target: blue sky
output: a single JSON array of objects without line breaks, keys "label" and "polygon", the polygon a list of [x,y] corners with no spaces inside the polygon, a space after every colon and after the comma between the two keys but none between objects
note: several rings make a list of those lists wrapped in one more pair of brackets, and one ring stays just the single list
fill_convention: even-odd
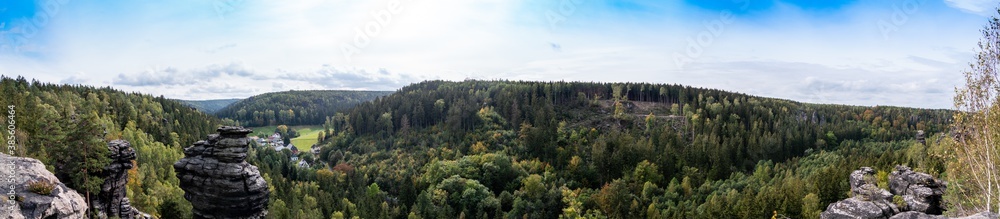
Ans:
[{"label": "blue sky", "polygon": [[369,1],[341,0],[265,1],[243,0],[101,1],[46,0],[38,1],[0,1],[0,75],[34,78],[46,82],[106,86],[182,99],[240,98],[271,91],[318,89],[393,90],[421,80],[497,79],[677,83],[808,102],[865,105],[893,105],[950,109],[954,87],[962,84],[961,73],[973,58],[980,29],[994,12],[998,2],[979,0],[808,1],[804,0],[634,1],[544,0],[379,0]]}]

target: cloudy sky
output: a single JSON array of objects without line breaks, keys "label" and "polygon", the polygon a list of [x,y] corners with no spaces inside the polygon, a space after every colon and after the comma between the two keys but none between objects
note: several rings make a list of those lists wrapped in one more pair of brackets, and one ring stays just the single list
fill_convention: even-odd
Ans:
[{"label": "cloudy sky", "polygon": [[980,30],[998,3],[987,0],[891,0],[887,1],[739,0],[702,1],[698,0],[475,0],[305,0],[299,1],[199,0],[150,1],[0,0],[0,74],[10,77],[18,75],[46,82],[106,86],[182,99],[241,98],[272,91],[320,89],[391,90],[422,80],[505,79],[520,80],[678,83],[809,102],[866,105],[893,105],[950,109],[955,86],[962,84],[961,73],[973,58]]}]

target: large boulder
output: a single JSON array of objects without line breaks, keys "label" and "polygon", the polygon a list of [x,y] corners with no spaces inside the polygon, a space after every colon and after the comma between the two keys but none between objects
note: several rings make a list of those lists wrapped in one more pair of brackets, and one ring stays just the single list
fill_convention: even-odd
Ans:
[{"label": "large boulder", "polygon": [[821,214],[821,218],[826,219],[883,219],[888,218],[895,214],[887,204],[874,201],[863,200],[861,197],[852,197],[829,205],[826,211]]},{"label": "large boulder", "polygon": [[245,160],[249,141],[246,136],[253,130],[232,126],[223,126],[218,129],[219,134],[209,135],[207,140],[199,141],[184,150],[185,157],[174,164],[174,168],[180,181],[180,186],[185,192],[185,198],[192,203],[195,218],[263,218],[267,213],[266,208],[268,204],[269,194],[268,186],[260,174],[257,167],[249,164]]},{"label": "large boulder", "polygon": [[133,162],[137,157],[135,152],[130,143],[124,140],[115,140],[108,143],[109,155],[111,163],[105,167],[102,176],[105,180],[101,186],[101,191],[96,200],[93,202],[95,211],[99,213],[98,217],[103,218],[112,217],[116,217],[124,219],[141,218],[151,218],[151,216],[140,211],[130,205],[130,201],[127,197],[128,170],[132,169],[134,165]]},{"label": "large boulder", "polygon": [[900,213],[889,218],[892,219],[947,219],[946,217],[938,215],[930,215],[922,212],[914,211],[907,211],[909,212]]},{"label": "large boulder", "polygon": [[964,217],[956,218],[952,218],[955,219],[996,219],[1000,218],[1000,215],[996,214],[998,213],[987,212],[983,212],[981,213]]},{"label": "large boulder", "polygon": [[[903,212],[905,213],[897,214],[889,219],[949,219],[949,218],[939,215],[932,215],[920,212],[915,211]],[[981,213],[964,217],[954,218],[950,218],[953,219],[998,219],[998,215],[996,213],[986,212]]]},{"label": "large boulder", "polygon": [[946,188],[947,183],[941,180],[936,179],[930,175],[925,173],[915,172],[908,167],[900,165],[893,171],[889,177],[889,184],[890,190],[893,194],[902,196],[906,206],[899,206],[902,208],[911,211],[915,211],[933,215],[941,215],[944,211],[943,201],[942,197]]},{"label": "large boulder", "polygon": [[821,218],[828,219],[850,218],[867,219],[884,219],[892,216],[899,212],[898,208],[892,202],[892,194],[885,190],[877,187],[877,182],[875,178],[875,169],[868,167],[864,167],[851,173],[849,180],[853,197],[829,205],[826,211],[821,214]]},{"label": "large boulder", "polygon": [[[35,159],[11,156],[0,153],[0,164],[3,164],[3,173],[5,177],[13,171],[13,184],[8,184],[9,177],[0,181],[2,187],[5,194],[0,200],[4,201],[1,211],[4,219],[30,219],[53,218],[86,218],[87,204],[85,200],[80,194],[64,185],[39,161]],[[29,191],[28,184],[39,182],[51,183],[52,189],[49,194],[39,194]],[[15,199],[10,201],[9,189],[13,185]],[[13,209],[8,208],[10,203],[16,203],[17,208]]]},{"label": "large boulder", "polygon": [[[820,216],[824,219],[948,219],[940,215],[944,210],[941,198],[946,187],[947,183],[937,179],[925,173],[915,172],[904,166],[897,166],[895,171],[889,177],[889,185],[891,192],[877,187],[875,176],[875,170],[869,167],[864,167],[851,173],[849,180],[852,197],[829,205]],[[996,213],[984,212],[979,214],[953,219],[999,219]],[[907,206],[897,206],[891,202],[896,195],[900,195]]]}]

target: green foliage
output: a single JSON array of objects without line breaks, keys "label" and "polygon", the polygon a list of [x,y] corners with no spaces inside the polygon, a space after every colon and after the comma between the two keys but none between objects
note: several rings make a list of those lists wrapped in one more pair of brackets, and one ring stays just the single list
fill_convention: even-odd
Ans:
[{"label": "green foliage", "polygon": [[882,170],[878,170],[876,174],[876,180],[877,184],[876,185],[880,188],[887,190],[889,190],[889,172]]},{"label": "green foliage", "polygon": [[896,195],[898,196],[893,196],[892,201],[892,203],[901,208],[904,208],[909,205],[906,203],[904,198],[901,196],[900,196]]},{"label": "green foliage", "polygon": [[950,171],[953,184],[949,185],[949,190],[954,190],[961,199],[951,203],[956,212],[967,214],[983,211],[1000,212],[1000,164],[1000,146],[997,139],[1000,133],[996,127],[1000,126],[1000,82],[997,77],[996,64],[1000,56],[997,50],[1000,45],[1000,14],[994,14],[988,19],[988,23],[980,31],[982,35],[977,49],[975,58],[969,65],[970,69],[963,72],[966,85],[956,87],[954,99],[955,107],[959,110],[954,115],[954,122],[952,128],[955,137],[949,144],[948,151],[954,156],[949,160],[955,163],[950,167],[957,171]]},{"label": "green foliage", "polygon": [[218,111],[232,104],[241,100],[242,99],[219,99],[215,100],[177,100],[196,109],[201,112],[208,114],[213,114]]},{"label": "green foliage", "polygon": [[456,175],[443,180],[441,182],[430,187],[421,194],[422,198],[429,199],[430,206],[423,206],[419,209],[415,209],[423,218],[436,218],[442,216],[448,216],[451,218],[458,218],[459,215],[468,215],[478,218],[484,217],[488,218],[492,218],[496,216],[500,207],[500,202],[487,188],[475,180],[466,179]]},{"label": "green foliage", "polygon": [[[952,111],[889,107],[867,107],[808,104],[684,86],[635,83],[621,84],[591,83],[479,81],[450,82],[430,81],[406,86],[395,93],[339,112],[324,120],[324,138],[313,169],[293,168],[286,154],[260,149],[250,160],[269,176],[276,200],[282,200],[289,216],[301,211],[308,195],[325,204],[318,207],[325,218],[353,217],[430,218],[482,217],[523,218],[763,218],[778,215],[813,218],[828,204],[847,197],[849,172],[863,165],[884,169],[911,161],[914,134],[918,128],[929,133],[942,133]],[[929,166],[944,166],[945,158],[919,160]]]},{"label": "green foliage", "polygon": [[53,190],[56,186],[51,182],[46,181],[48,180],[37,180],[35,181],[29,182],[27,185],[28,191],[41,195],[50,195]]},{"label": "green foliage", "polygon": [[803,205],[802,208],[802,218],[819,218],[822,211],[825,210],[825,207],[820,205],[820,201],[819,196],[813,193],[808,193],[802,200]]},{"label": "green foliage", "polygon": [[107,88],[97,88],[85,86],[56,85],[27,81],[22,78],[14,79],[0,76],[0,88],[9,98],[0,99],[4,105],[14,105],[18,110],[18,132],[23,151],[14,155],[36,158],[43,162],[62,183],[84,195],[96,196],[103,182],[102,171],[109,163],[107,144],[108,140],[123,139],[130,141],[138,156],[135,169],[129,171],[128,194],[133,206],[161,218],[184,218],[190,216],[190,203],[182,199],[183,191],[178,188],[172,167],[173,163],[182,157],[181,146],[202,138],[215,130],[220,120],[197,111],[177,101],[134,93],[128,93]]},{"label": "green foliage", "polygon": [[648,161],[649,160],[644,160],[638,164],[632,174],[638,182],[644,182],[659,183],[663,178],[663,177],[658,169],[657,165]]},{"label": "green foliage", "polygon": [[334,116],[338,112],[348,109],[357,104],[375,99],[393,93],[388,91],[328,91],[319,90],[315,91],[291,91],[268,93],[258,95],[235,102],[219,110],[214,114],[222,118],[230,118],[245,126],[265,126],[282,124],[293,125],[314,125],[323,123],[326,117]]}]

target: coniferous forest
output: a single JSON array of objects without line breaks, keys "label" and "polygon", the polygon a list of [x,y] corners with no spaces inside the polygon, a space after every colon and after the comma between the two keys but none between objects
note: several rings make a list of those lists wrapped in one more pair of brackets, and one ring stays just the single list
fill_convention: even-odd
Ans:
[{"label": "coniferous forest", "polygon": [[812,0],[648,1],[399,1],[111,1],[23,0],[0,2],[0,134],[5,147],[0,156],[0,219],[94,218],[99,219],[201,219],[205,218],[278,219],[587,219],[848,218],[881,219],[919,218],[1000,219],[1000,6],[989,0],[816,1]]},{"label": "coniferous forest", "polygon": [[334,113],[348,109],[354,105],[387,95],[392,92],[374,91],[286,91],[258,95],[230,104],[216,111],[215,115],[221,118],[231,119],[237,121],[242,125],[252,127],[286,125],[313,125],[322,124],[326,117],[334,115]]},{"label": "coniferous forest", "polygon": [[[901,163],[946,179],[953,166],[946,139],[953,111],[879,106],[871,107],[811,104],[686,86],[640,83],[528,82],[512,81],[425,81],[321,119],[324,129],[317,153],[303,152],[297,155],[255,143],[247,161],[259,167],[272,190],[268,211],[271,218],[560,218],[758,218],[779,215],[795,218],[815,218],[829,204],[849,196],[848,174],[862,165],[876,167],[882,182],[893,166]],[[4,93],[18,94],[2,102],[17,106],[22,118],[40,118],[20,125],[24,156],[40,159],[70,187],[82,192],[94,192],[101,179],[80,168],[93,170],[106,164],[106,140],[122,138],[132,142],[139,156],[128,183],[132,205],[159,218],[189,218],[191,205],[184,200],[171,164],[182,157],[182,148],[209,134],[218,125],[231,124],[170,99],[103,88],[45,84],[18,79],[3,78]],[[926,139],[917,140],[919,131],[926,133]],[[302,166],[291,157],[307,162]]]},{"label": "coniferous forest", "polygon": [[177,100],[190,106],[200,111],[207,114],[213,114],[218,111],[238,101],[243,99],[220,99],[216,100]]},{"label": "coniferous forest", "polygon": [[0,99],[0,105],[14,106],[16,126],[15,138],[20,144],[14,155],[38,159],[67,186],[86,196],[97,196],[104,179],[100,177],[104,168],[110,164],[108,142],[117,139],[128,140],[135,149],[138,156],[135,167],[129,171],[128,192],[132,205],[161,218],[181,218],[181,214],[190,216],[191,205],[185,200],[171,165],[183,156],[182,148],[211,133],[223,122],[219,119],[197,111],[177,101],[144,94],[123,92],[107,87],[101,88],[40,83],[20,77],[14,79],[3,76],[0,82],[5,98]]}]

